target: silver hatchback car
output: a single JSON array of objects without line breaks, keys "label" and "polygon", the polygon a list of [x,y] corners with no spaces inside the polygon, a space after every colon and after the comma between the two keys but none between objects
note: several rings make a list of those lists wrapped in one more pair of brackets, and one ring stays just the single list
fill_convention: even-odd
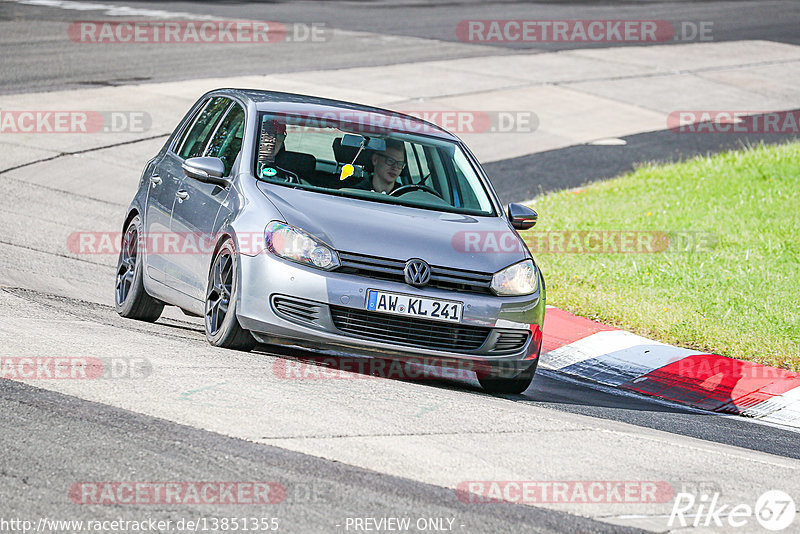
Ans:
[{"label": "silver hatchback car", "polygon": [[258,342],[302,347],[323,353],[472,365],[483,387],[493,392],[524,392],[534,376],[540,351],[545,310],[545,281],[517,231],[535,225],[536,211],[511,203],[505,211],[478,161],[458,138],[435,125],[407,115],[358,104],[287,93],[222,88],[205,94],[191,109],[156,156],[147,163],[124,222],[115,291],[116,310],[124,317],[155,322],[166,304],[177,306],[190,315],[204,317],[207,340],[216,346],[249,351]]}]

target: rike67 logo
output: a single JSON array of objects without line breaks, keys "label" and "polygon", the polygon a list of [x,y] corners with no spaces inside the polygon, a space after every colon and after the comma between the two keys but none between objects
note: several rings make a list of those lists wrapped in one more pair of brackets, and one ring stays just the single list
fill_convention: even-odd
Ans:
[{"label": "rike67 logo", "polygon": [[780,490],[771,490],[762,494],[757,500],[754,506],[745,503],[734,505],[720,503],[720,493],[702,494],[698,497],[690,493],[677,493],[668,524],[670,528],[693,526],[698,527],[725,528],[726,531],[744,527],[743,531],[752,532],[756,522],[765,529],[772,531],[782,531],[793,523],[796,513],[796,505],[791,496]]}]

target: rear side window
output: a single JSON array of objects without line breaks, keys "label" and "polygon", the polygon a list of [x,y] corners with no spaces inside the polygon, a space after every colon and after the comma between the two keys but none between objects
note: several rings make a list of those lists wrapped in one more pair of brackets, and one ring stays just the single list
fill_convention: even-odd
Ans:
[{"label": "rear side window", "polygon": [[213,133],[216,124],[224,112],[231,103],[228,99],[221,97],[212,98],[200,113],[194,123],[189,129],[188,133],[179,149],[178,154],[181,158],[185,159],[202,156],[209,139]]},{"label": "rear side window", "polygon": [[192,113],[183,130],[180,135],[179,139],[174,142],[172,149],[177,154],[183,145],[190,131],[198,116],[208,104],[208,101],[206,100]]},{"label": "rear side window", "polygon": [[217,157],[221,159],[225,166],[225,176],[230,175],[232,167],[241,149],[245,122],[245,113],[241,106],[234,104],[230,109],[215,131],[206,151],[205,155],[211,157]]}]

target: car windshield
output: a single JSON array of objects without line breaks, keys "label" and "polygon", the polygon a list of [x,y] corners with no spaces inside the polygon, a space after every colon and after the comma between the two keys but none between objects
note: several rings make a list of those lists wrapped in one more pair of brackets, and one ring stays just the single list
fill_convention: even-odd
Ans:
[{"label": "car windshield", "polygon": [[[259,115],[259,132],[254,171],[258,179],[283,186],[296,187],[327,194],[346,196],[370,201],[385,202],[441,211],[478,215],[495,215],[490,196],[466,154],[457,143],[383,126],[388,116],[371,113],[347,111],[347,120],[328,114],[321,117],[266,113]],[[397,120],[416,126],[418,133],[424,125],[398,115]]]}]

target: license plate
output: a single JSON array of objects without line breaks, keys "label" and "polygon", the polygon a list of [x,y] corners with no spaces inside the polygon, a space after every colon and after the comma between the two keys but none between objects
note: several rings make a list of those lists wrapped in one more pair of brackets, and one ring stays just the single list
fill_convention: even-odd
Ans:
[{"label": "license plate", "polygon": [[374,290],[368,290],[367,299],[367,310],[400,315],[458,323],[462,320],[463,303],[459,302]]}]

